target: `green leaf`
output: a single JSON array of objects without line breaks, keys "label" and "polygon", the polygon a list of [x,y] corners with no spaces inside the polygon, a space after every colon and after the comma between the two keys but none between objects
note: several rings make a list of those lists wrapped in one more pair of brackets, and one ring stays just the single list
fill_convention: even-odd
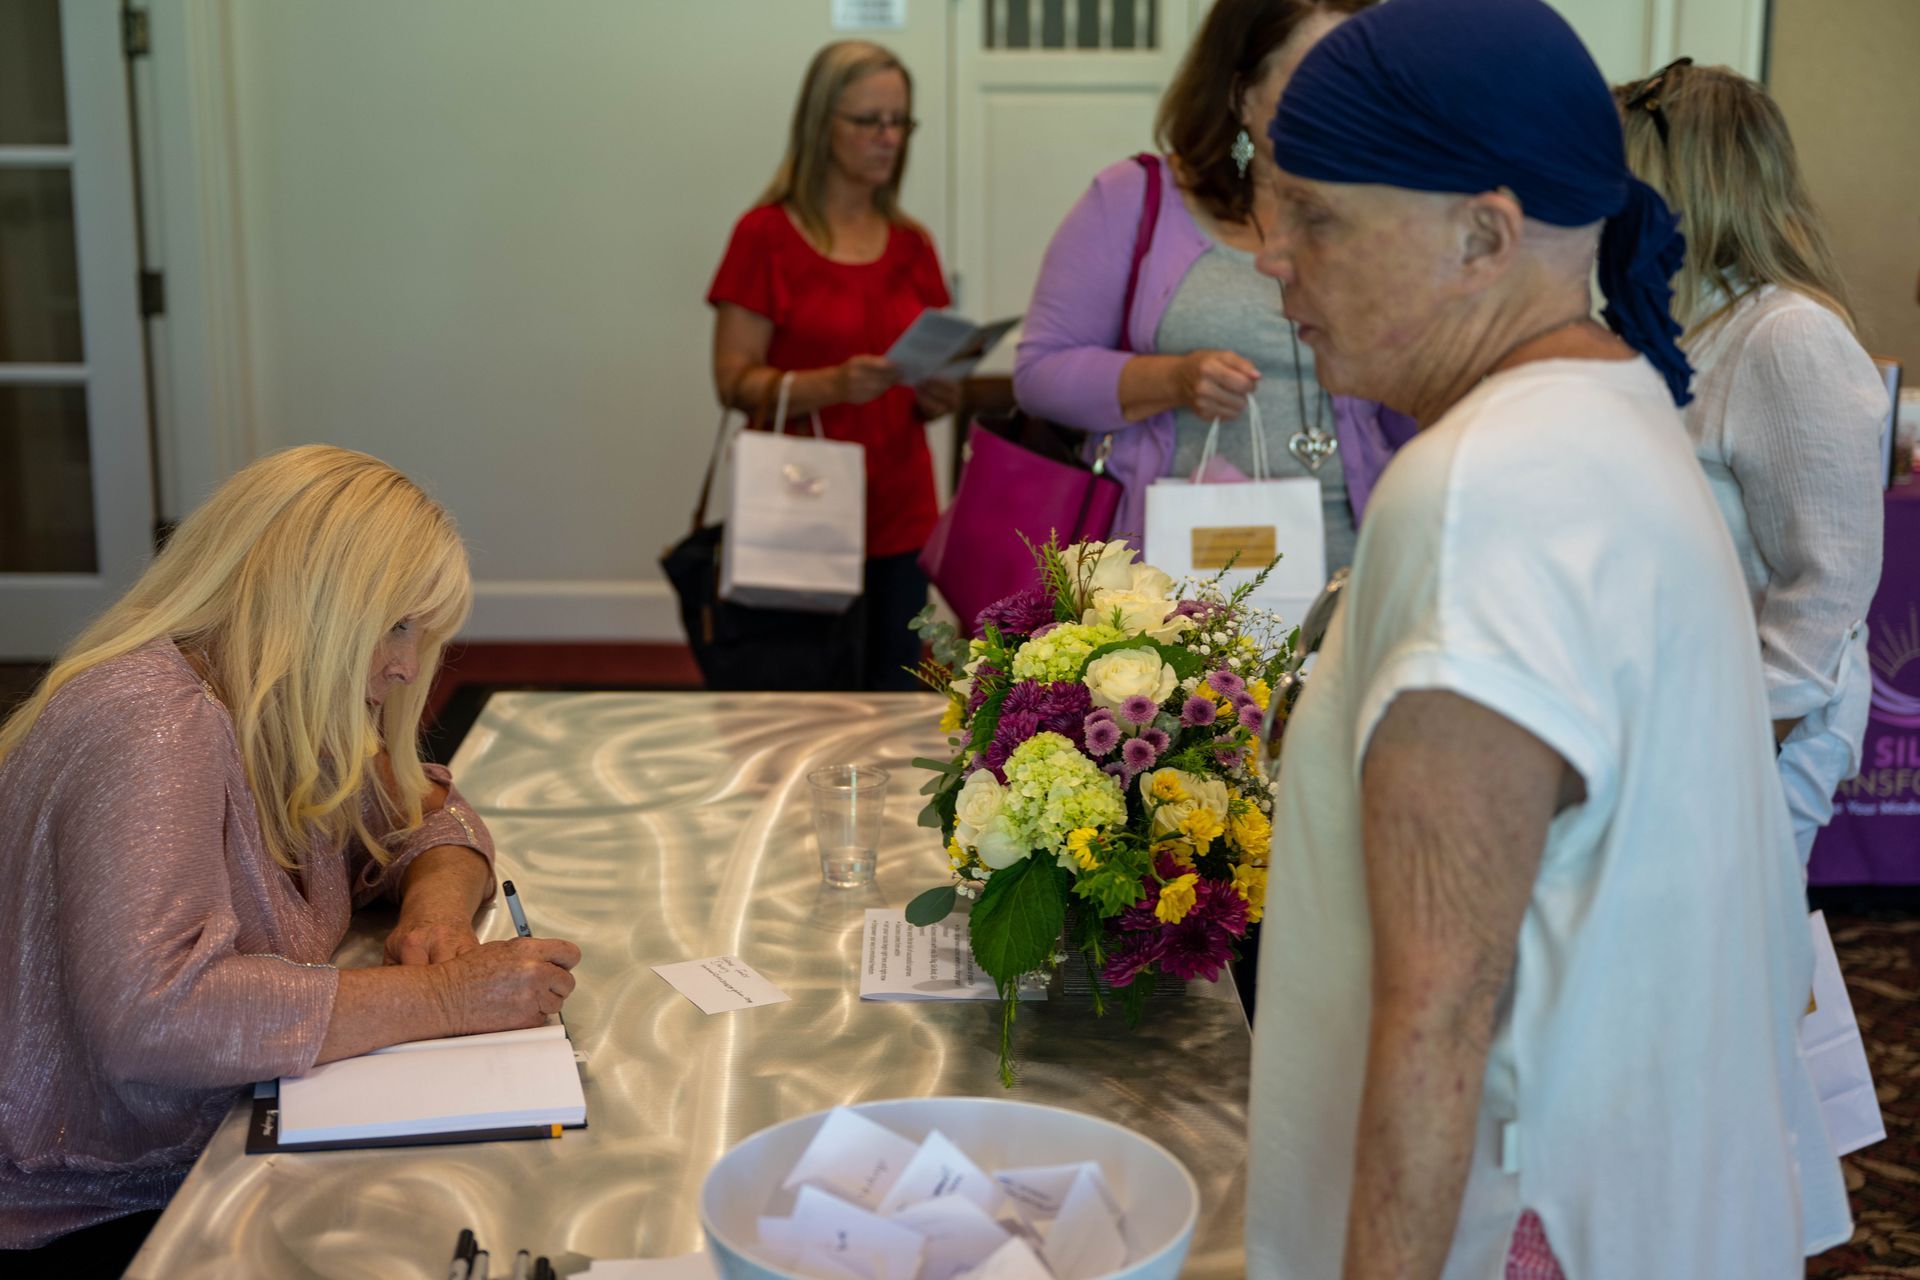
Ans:
[{"label": "green leaf", "polygon": [[945,820],[940,803],[940,797],[937,796],[921,810],[917,820],[918,827],[945,832]]},{"label": "green leaf", "polygon": [[905,908],[905,917],[908,923],[920,927],[930,926],[947,917],[954,908],[957,898],[957,886],[949,884],[928,890],[915,897]]},{"label": "green leaf", "polygon": [[1073,893],[1096,906],[1100,918],[1111,917],[1130,907],[1142,897],[1142,884],[1137,874],[1129,874],[1125,868],[1110,865],[1081,875],[1073,884]]},{"label": "green leaf", "polygon": [[1124,650],[1147,648],[1155,650],[1166,664],[1171,667],[1182,680],[1199,676],[1205,671],[1206,663],[1201,656],[1186,648],[1157,641],[1145,636],[1135,636],[1096,647],[1081,666],[1076,678],[1084,678],[1087,667],[1095,660],[1110,653]]},{"label": "green leaf", "polygon": [[1034,855],[992,873],[970,915],[970,938],[975,961],[1004,988],[1019,975],[1042,968],[1051,955],[1064,927],[1066,886],[1069,876],[1044,855]]}]

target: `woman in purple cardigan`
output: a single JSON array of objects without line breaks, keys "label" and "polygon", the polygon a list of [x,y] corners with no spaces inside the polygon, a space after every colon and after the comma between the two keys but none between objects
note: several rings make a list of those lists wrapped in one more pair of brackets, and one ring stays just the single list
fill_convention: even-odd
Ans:
[{"label": "woman in purple cardigan", "polygon": [[[1136,540],[1143,531],[1146,488],[1157,478],[1193,471],[1212,420],[1222,420],[1219,454],[1241,472],[1252,470],[1250,434],[1226,425],[1244,417],[1249,396],[1259,401],[1274,477],[1312,476],[1321,482],[1328,571],[1350,563],[1359,514],[1387,457],[1416,430],[1412,421],[1372,403],[1336,398],[1330,408],[1313,380],[1310,352],[1294,343],[1272,284],[1254,270],[1253,257],[1277,216],[1272,151],[1265,129],[1291,71],[1316,40],[1370,0],[1218,0],[1161,104],[1157,123],[1163,198],[1128,314],[1121,314],[1147,187],[1146,169],[1129,159],[1102,170],[1053,236],[1027,313],[1013,382],[1024,411],[1091,432],[1114,434],[1109,470],[1126,488],[1112,530]],[[1132,351],[1119,349],[1123,332],[1131,336]]]}]

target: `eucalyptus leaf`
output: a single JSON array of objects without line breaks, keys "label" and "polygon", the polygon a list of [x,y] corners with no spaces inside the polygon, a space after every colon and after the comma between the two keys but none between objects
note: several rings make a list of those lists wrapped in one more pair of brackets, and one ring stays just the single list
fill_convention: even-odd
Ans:
[{"label": "eucalyptus leaf", "polygon": [[944,919],[952,912],[957,900],[957,886],[949,884],[928,890],[916,896],[907,906],[904,913],[908,923],[920,927],[930,926]]}]

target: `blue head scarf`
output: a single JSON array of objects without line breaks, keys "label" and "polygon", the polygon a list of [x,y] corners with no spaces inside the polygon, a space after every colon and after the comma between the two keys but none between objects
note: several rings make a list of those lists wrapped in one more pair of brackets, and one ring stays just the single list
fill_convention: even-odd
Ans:
[{"label": "blue head scarf", "polygon": [[1478,193],[1504,186],[1516,195],[1527,215],[1560,227],[1604,222],[1597,265],[1608,324],[1663,374],[1678,405],[1687,404],[1692,370],[1676,342],[1680,329],[1670,315],[1670,278],[1681,264],[1685,245],[1665,201],[1626,167],[1621,120],[1607,84],[1572,28],[1541,0],[1389,0],[1338,25],[1309,52],[1291,79],[1270,129],[1280,169],[1309,180],[1377,184],[1434,192]]}]

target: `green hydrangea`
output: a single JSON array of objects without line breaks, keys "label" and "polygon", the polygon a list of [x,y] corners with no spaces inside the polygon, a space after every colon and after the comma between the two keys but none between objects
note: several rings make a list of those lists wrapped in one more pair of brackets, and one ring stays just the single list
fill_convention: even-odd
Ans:
[{"label": "green hydrangea", "polygon": [[1014,748],[1004,768],[1007,780],[1006,815],[1033,847],[1057,853],[1064,847],[1067,833],[1079,827],[1107,831],[1123,826],[1127,818],[1126,802],[1119,783],[1058,733],[1042,732]]},{"label": "green hydrangea", "polygon": [[1014,655],[1011,674],[1014,679],[1046,682],[1076,679],[1089,654],[1102,645],[1129,638],[1129,633],[1106,623],[1066,623],[1022,644]]}]

